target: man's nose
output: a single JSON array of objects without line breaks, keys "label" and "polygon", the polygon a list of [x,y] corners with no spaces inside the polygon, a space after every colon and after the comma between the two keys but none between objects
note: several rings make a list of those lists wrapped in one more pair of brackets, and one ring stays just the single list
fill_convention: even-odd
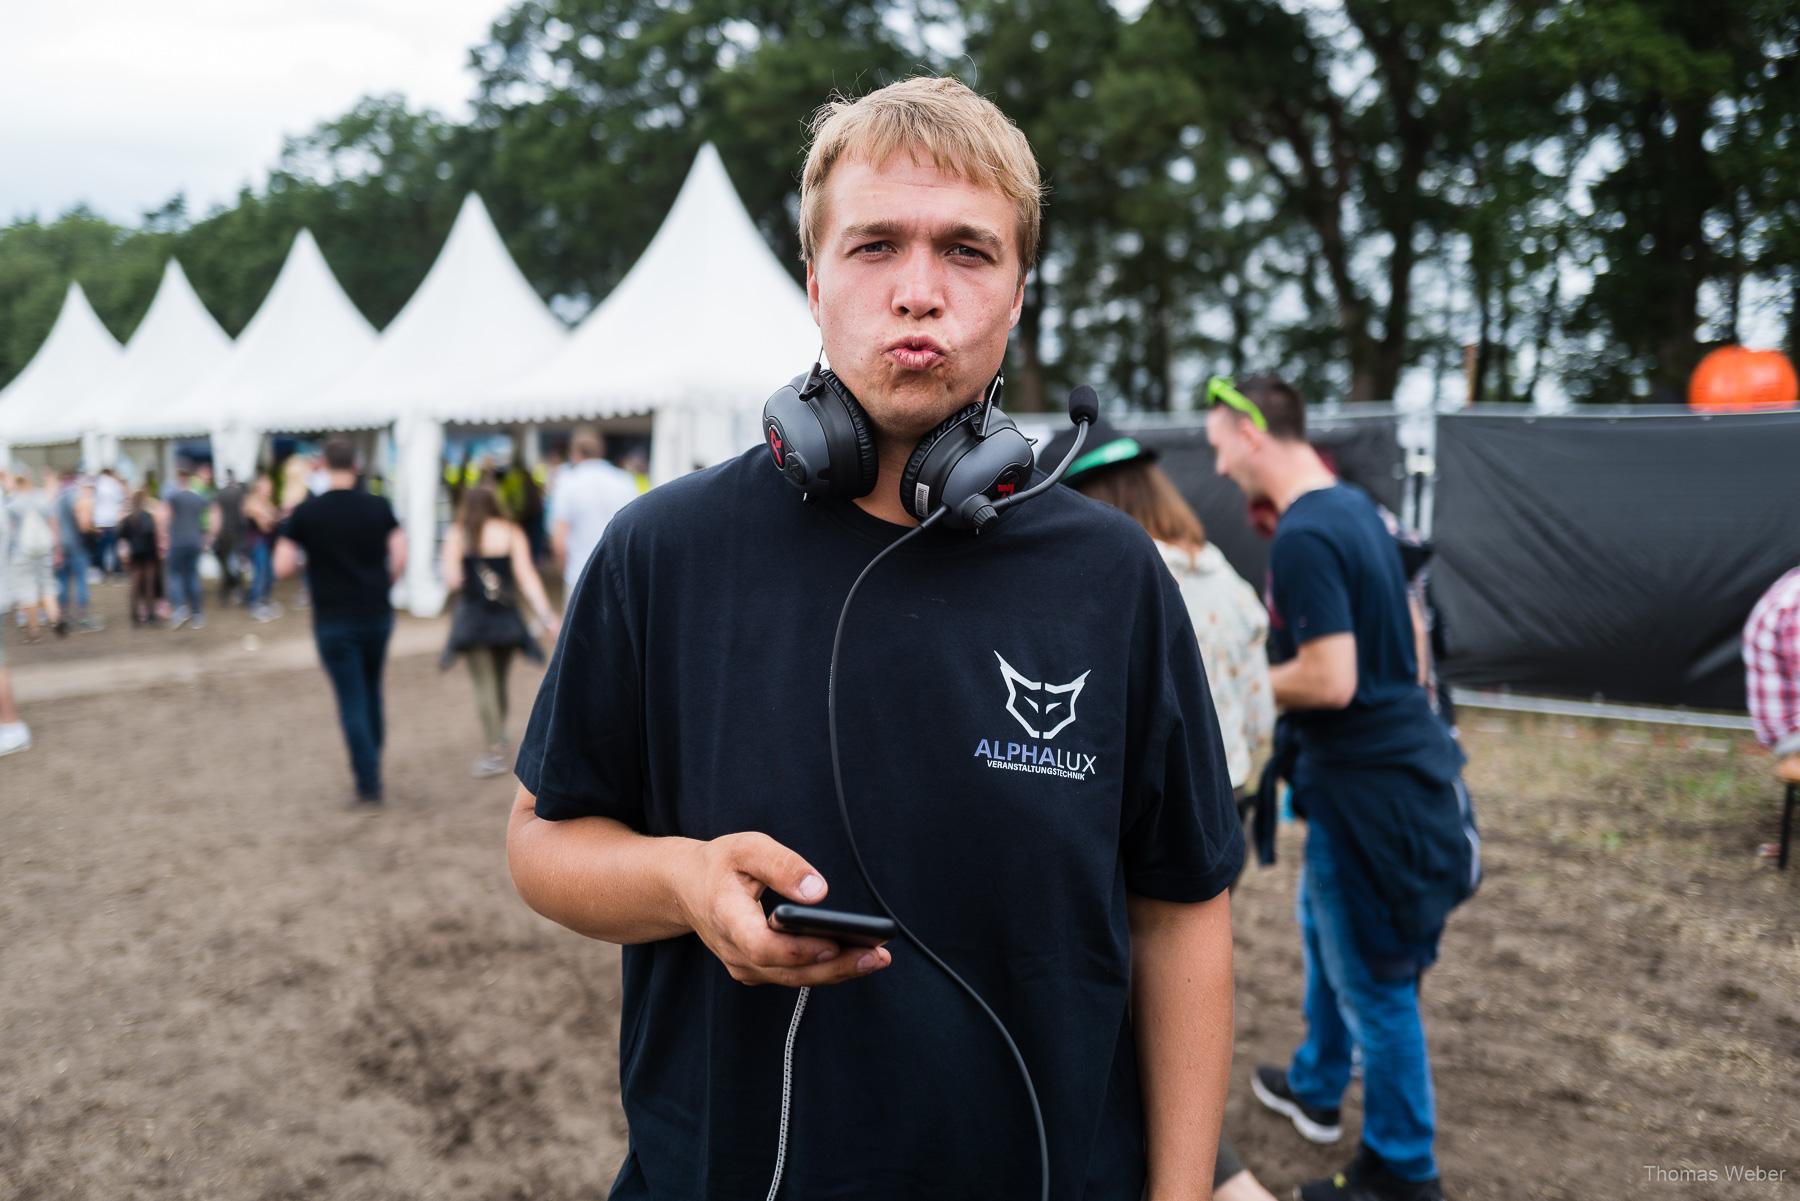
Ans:
[{"label": "man's nose", "polygon": [[912,248],[901,260],[893,298],[893,306],[898,315],[919,318],[941,315],[944,305],[944,265],[935,251],[928,247]]}]

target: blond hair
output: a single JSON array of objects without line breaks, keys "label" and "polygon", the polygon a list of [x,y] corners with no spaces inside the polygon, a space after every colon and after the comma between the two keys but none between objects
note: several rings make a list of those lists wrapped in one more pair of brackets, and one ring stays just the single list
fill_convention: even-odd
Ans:
[{"label": "blond hair", "polygon": [[878,166],[900,151],[922,153],[939,169],[975,185],[996,188],[1014,204],[1022,275],[1037,258],[1043,193],[1038,166],[1025,135],[994,104],[954,78],[916,77],[887,86],[853,101],[838,95],[817,110],[810,124],[812,139],[802,174],[799,231],[803,259],[812,263],[818,254],[825,214],[825,183],[839,160],[850,157]]}]

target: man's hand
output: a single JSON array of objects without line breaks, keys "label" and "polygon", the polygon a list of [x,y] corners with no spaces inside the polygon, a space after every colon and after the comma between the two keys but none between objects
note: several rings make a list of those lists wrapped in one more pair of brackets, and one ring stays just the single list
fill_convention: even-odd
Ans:
[{"label": "man's hand", "polygon": [[893,956],[884,948],[843,947],[824,939],[781,933],[769,928],[760,899],[766,888],[800,903],[816,903],[826,895],[826,882],[801,856],[760,832],[725,835],[697,846],[697,870],[685,876],[678,897],[685,921],[726,967],[733,980],[752,986],[767,983],[796,987],[829,985],[865,976],[890,964]]}]

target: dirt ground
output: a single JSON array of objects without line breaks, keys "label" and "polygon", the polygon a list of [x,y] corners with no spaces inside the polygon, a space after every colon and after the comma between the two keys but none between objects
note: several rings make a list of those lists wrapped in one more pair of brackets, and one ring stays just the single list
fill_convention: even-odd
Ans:
[{"label": "dirt ground", "polygon": [[[124,629],[122,588],[99,592],[112,630],[28,647],[7,628],[8,659],[37,745],[0,766],[0,1198],[60,1199],[575,1199],[603,1197],[625,1143],[616,1090],[617,953],[538,920],[512,894],[501,848],[510,781],[470,779],[478,729],[466,677],[436,670],[443,625],[403,620],[389,674],[388,807],[378,815],[347,812],[348,773],[326,682],[314,663],[304,612],[266,626],[223,612],[201,634]],[[1735,738],[1472,714],[1465,727],[1489,870],[1482,894],[1456,915],[1424,994],[1441,1110],[1441,1155],[1450,1195],[1464,1199],[1773,1198],[1800,1194],[1800,867],[1782,876],[1752,854],[1773,833],[1780,802],[1764,759]],[[1299,1031],[1299,955],[1291,908],[1300,828],[1285,827],[1279,866],[1248,872],[1236,896],[1239,1038],[1227,1124],[1246,1161],[1279,1194],[1349,1157],[1358,1120],[1353,1090],[1344,1145],[1315,1149],[1257,1106],[1242,1083],[1255,1062],[1283,1062]],[[516,730],[538,680],[531,668],[512,680]],[[1738,1165],[1787,1173],[1777,1182],[1729,1183]],[[1652,1169],[1715,1171],[1718,1183],[1652,1178]]]}]

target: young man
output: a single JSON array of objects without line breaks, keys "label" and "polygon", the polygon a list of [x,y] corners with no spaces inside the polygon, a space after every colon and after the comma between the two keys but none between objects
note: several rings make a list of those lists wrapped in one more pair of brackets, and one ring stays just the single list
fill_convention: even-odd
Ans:
[{"label": "young man", "polygon": [[301,502],[282,526],[275,554],[274,572],[284,579],[298,570],[303,550],[316,642],[321,662],[332,682],[355,779],[355,808],[377,808],[383,799],[380,759],[385,730],[382,691],[386,649],[394,622],[389,590],[406,570],[406,539],[387,501],[358,490],[354,449],[346,439],[331,439],[325,446],[326,490]]},{"label": "young man", "polygon": [[[1004,1043],[972,1003],[906,945],[868,949],[771,931],[762,894],[872,913],[836,812],[824,699],[832,631],[848,588],[874,555],[913,526],[897,487],[916,443],[983,395],[1001,364],[1037,244],[1040,183],[1028,144],[996,108],[955,81],[918,78],[820,110],[802,181],[801,226],[810,301],[830,363],[865,409],[879,478],[861,500],[803,502],[764,448],[654,489],[612,522],[578,586],[520,753],[508,853],[518,891],[537,911],[587,936],[625,944],[620,1080],[631,1140],[612,1198],[765,1197],[785,1138],[781,1196],[897,1201],[1036,1196],[1038,1149],[1025,1094]],[[1056,1201],[1183,1201],[1208,1195],[1231,1051],[1229,884],[1244,853],[1195,638],[1179,594],[1148,537],[1126,515],[1059,488],[1011,510],[982,538],[933,529],[881,563],[850,608],[836,678],[846,800],[871,874],[902,920],[980,992],[1012,1032],[1041,1099]],[[795,1036],[790,1080],[782,1070],[798,985],[815,988]]]},{"label": "young man", "polygon": [[1479,848],[1459,774],[1462,758],[1420,687],[1404,574],[1396,545],[1367,494],[1340,482],[1305,441],[1305,412],[1300,396],[1281,380],[1263,376],[1215,398],[1206,423],[1219,471],[1280,514],[1268,572],[1275,702],[1296,720],[1301,751],[1289,775],[1295,806],[1309,821],[1299,908],[1305,961],[1307,1037],[1286,1070],[1260,1065],[1251,1080],[1256,1096],[1314,1142],[1337,1141],[1341,1097],[1350,1080],[1353,1047],[1363,1052],[1365,1118],[1360,1151],[1348,1169],[1298,1189],[1300,1201],[1437,1201],[1442,1195],[1434,1153],[1434,1101],[1418,1000],[1419,976],[1433,960],[1448,910],[1473,891],[1479,872]]}]

